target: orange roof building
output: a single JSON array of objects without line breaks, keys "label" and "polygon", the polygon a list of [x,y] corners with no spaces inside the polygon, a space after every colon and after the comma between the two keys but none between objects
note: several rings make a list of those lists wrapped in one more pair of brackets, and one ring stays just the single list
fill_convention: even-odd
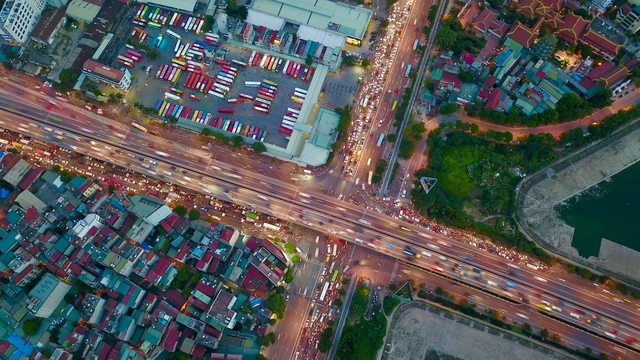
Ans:
[{"label": "orange roof building", "polygon": [[536,22],[533,28],[529,28],[521,23],[519,21],[513,29],[506,35],[516,42],[520,44],[525,48],[530,48],[534,43],[539,33],[540,28],[542,25],[543,20],[541,19]]},{"label": "orange roof building", "polygon": [[563,8],[563,0],[523,0],[517,10],[517,12],[523,15],[532,19],[536,18],[541,17],[546,19],[555,18],[558,13],[560,13]]},{"label": "orange roof building", "polygon": [[483,11],[476,17],[473,23],[474,29],[479,32],[483,34],[490,34],[499,38],[503,36],[507,33],[509,26],[505,23],[497,19],[499,15],[489,10],[485,7]]},{"label": "orange roof building", "polygon": [[609,61],[613,60],[619,53],[620,49],[622,45],[616,43],[602,35],[590,29],[579,39],[581,42],[590,46],[593,48],[594,52],[600,55],[605,59]]},{"label": "orange roof building", "polygon": [[572,12],[569,12],[564,19],[564,21],[561,26],[557,30],[556,35],[560,38],[573,45],[577,45],[581,36],[582,36],[586,29],[589,24],[589,22],[581,17],[573,14]]}]

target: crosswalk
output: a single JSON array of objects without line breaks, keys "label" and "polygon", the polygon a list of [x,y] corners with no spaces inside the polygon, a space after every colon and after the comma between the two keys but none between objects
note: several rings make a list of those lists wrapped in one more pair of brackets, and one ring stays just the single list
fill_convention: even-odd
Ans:
[{"label": "crosswalk", "polygon": [[[182,144],[176,143],[172,143],[171,146],[176,149],[176,152],[185,152],[193,154],[197,156],[204,157],[210,157],[210,153],[206,152],[202,150],[187,146]],[[137,136],[151,143],[155,143],[165,145],[166,141],[160,137],[149,134],[143,133],[138,133]]]}]

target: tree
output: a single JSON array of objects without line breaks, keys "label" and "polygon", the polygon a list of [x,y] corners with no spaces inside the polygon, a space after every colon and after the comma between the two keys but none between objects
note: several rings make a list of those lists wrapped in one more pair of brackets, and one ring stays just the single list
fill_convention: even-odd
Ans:
[{"label": "tree", "polygon": [[443,115],[446,115],[455,113],[458,109],[458,105],[454,103],[448,103],[444,105],[441,105],[439,109],[438,110],[439,113]]},{"label": "tree", "polygon": [[291,262],[295,265],[297,265],[300,261],[300,257],[297,255],[295,255],[291,258]]},{"label": "tree", "polygon": [[267,151],[267,149],[263,142],[258,141],[258,142],[253,143],[252,147],[255,152],[259,154],[261,154]]},{"label": "tree", "polygon": [[28,319],[30,320],[26,320],[23,324],[23,330],[26,335],[30,336],[34,335],[37,331],[40,324],[40,320],[38,319]]},{"label": "tree", "polygon": [[415,150],[416,144],[412,141],[408,139],[403,139],[400,144],[399,150],[398,152],[398,156],[403,159],[407,159],[411,158],[412,155]]},{"label": "tree", "polygon": [[581,54],[582,59],[586,59],[585,60],[593,54],[593,48],[590,46],[587,45],[583,46],[580,52]]},{"label": "tree", "polygon": [[393,133],[391,133],[387,135],[387,141],[392,143],[396,141],[397,137],[397,134]]},{"label": "tree", "polygon": [[540,331],[540,336],[544,339],[546,340],[549,336],[549,331],[545,328],[541,330]]},{"label": "tree", "polygon": [[108,95],[109,100],[108,101],[112,103],[121,103],[124,98],[124,94],[120,93],[115,93],[113,92]]},{"label": "tree", "polygon": [[365,58],[361,62],[361,66],[366,69],[367,68],[370,66],[370,60]]},{"label": "tree", "polygon": [[612,102],[611,98],[613,94],[611,89],[606,88],[602,88],[592,97],[588,101],[589,104],[596,108],[600,109],[609,106]]},{"label": "tree", "polygon": [[189,210],[188,216],[189,220],[194,221],[200,219],[201,215],[200,211],[194,208],[194,209]]},{"label": "tree", "polygon": [[274,290],[276,294],[284,294],[286,290],[283,286],[278,286],[274,288]]},{"label": "tree", "polygon": [[610,359],[609,355],[603,352],[602,351],[599,355],[599,360],[608,360]]},{"label": "tree", "polygon": [[78,79],[79,75],[75,73],[72,72],[71,68],[67,68],[62,70],[59,75],[59,79],[62,85],[66,85],[65,86],[70,88],[74,86]]},{"label": "tree", "polygon": [[309,55],[308,55],[305,61],[305,63],[307,66],[311,66],[313,63],[313,58]]},{"label": "tree", "polygon": [[168,355],[168,359],[171,360],[190,360],[190,355],[186,354],[186,353],[179,350],[178,351],[171,353]]},{"label": "tree", "polygon": [[266,356],[265,356],[262,354],[258,354],[256,358],[256,360],[267,360]]},{"label": "tree", "polygon": [[244,143],[244,141],[240,135],[237,135],[232,138],[233,146],[237,148],[243,145]]},{"label": "tree", "polygon": [[269,296],[265,304],[265,306],[275,314],[280,320],[282,318],[286,309],[286,301],[284,296],[280,294],[276,294]]},{"label": "tree", "polygon": [[294,271],[293,269],[289,269],[285,275],[285,283],[289,284],[293,281],[294,277]]},{"label": "tree", "polygon": [[473,82],[474,78],[474,76],[473,72],[469,71],[462,71],[458,76],[460,80],[464,83],[468,83]]},{"label": "tree", "polygon": [[75,301],[75,295],[71,293],[67,293],[64,297],[64,301],[69,304],[73,304]]},{"label": "tree", "polygon": [[531,334],[532,330],[532,328],[530,324],[528,323],[524,323],[522,329],[526,334]]},{"label": "tree", "polygon": [[184,216],[186,215],[188,211],[186,207],[183,205],[178,205],[174,208],[174,212],[180,216]]},{"label": "tree", "polygon": [[444,50],[447,50],[454,46],[458,39],[458,34],[454,31],[448,27],[444,27],[438,31],[435,38],[435,42],[438,46]]},{"label": "tree", "polygon": [[334,305],[336,305],[338,307],[342,307],[343,303],[342,299],[338,298],[334,301]]},{"label": "tree", "polygon": [[383,28],[387,28],[389,24],[389,20],[385,19],[384,19],[380,21],[380,27]]},{"label": "tree", "polygon": [[115,185],[111,184],[108,187],[108,193],[111,194],[117,189]]},{"label": "tree", "polygon": [[285,250],[287,254],[291,254],[295,253],[296,249],[295,250],[295,245],[292,243],[285,243]]},{"label": "tree", "polygon": [[334,335],[334,331],[332,327],[327,327],[322,333],[319,342],[318,346],[318,350],[323,353],[326,353],[330,351],[332,346],[332,343]]}]

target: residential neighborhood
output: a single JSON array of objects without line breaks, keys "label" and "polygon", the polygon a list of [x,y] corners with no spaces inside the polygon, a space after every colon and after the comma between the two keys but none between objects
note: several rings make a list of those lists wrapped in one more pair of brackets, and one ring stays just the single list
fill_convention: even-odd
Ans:
[{"label": "residential neighborhood", "polygon": [[[161,199],[148,195],[129,195],[118,189],[109,194],[104,184],[77,175],[66,183],[58,173],[33,166],[16,154],[0,152],[0,264],[3,285],[0,292],[1,338],[6,339],[0,346],[0,352],[12,360],[18,354],[34,358],[40,353],[52,359],[85,358],[108,359],[139,359],[156,357],[163,352],[174,353],[179,350],[194,359],[241,359],[244,354],[254,359],[259,350],[256,340],[259,335],[264,335],[273,313],[265,307],[263,300],[274,286],[281,283],[291,264],[284,251],[270,242],[240,233],[237,229],[215,222],[205,229],[174,213]],[[34,321],[39,324],[33,332],[25,330],[24,323]]]}]

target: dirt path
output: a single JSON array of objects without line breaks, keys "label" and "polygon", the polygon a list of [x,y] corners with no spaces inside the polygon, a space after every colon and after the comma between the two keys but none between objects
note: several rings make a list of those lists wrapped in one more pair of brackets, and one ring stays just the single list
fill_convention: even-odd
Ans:
[{"label": "dirt path", "polygon": [[528,359],[560,359],[565,358],[546,349],[524,343],[520,338],[512,338],[507,334],[499,332],[476,321],[472,321],[447,313],[440,313],[430,308],[427,310],[414,306],[404,311],[399,309],[396,316],[399,316],[390,334],[389,346],[384,349],[389,352],[382,357],[391,360],[422,360],[426,358],[428,352],[434,350],[441,354],[447,354],[456,358],[473,360]]}]

